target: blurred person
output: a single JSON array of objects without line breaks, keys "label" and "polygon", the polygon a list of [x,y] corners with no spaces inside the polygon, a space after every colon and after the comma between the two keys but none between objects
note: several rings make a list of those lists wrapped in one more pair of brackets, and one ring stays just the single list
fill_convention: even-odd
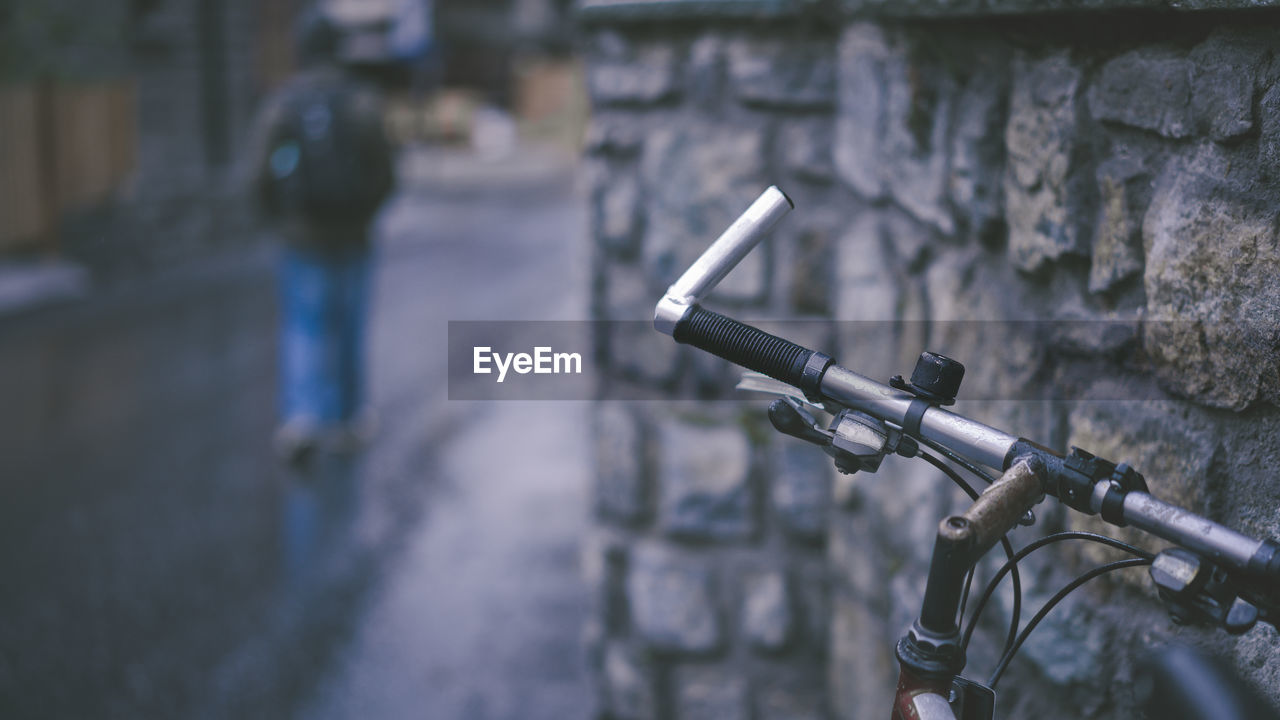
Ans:
[{"label": "blurred person", "polygon": [[280,354],[280,423],[274,442],[283,459],[295,464],[305,461],[317,447],[350,448],[372,433],[373,416],[363,404],[363,339],[370,287],[370,227],[377,211],[394,187],[392,152],[384,133],[381,97],[338,62],[342,34],[332,20],[316,10],[302,15],[296,28],[300,71],[267,100],[255,124],[249,160],[252,194],[262,214],[283,245],[279,277],[281,311]]}]

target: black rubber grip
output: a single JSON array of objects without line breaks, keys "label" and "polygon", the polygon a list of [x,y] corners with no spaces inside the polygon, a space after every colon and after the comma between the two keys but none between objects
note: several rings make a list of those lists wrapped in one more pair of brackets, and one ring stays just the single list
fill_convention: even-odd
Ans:
[{"label": "black rubber grip", "polygon": [[673,336],[676,341],[702,349],[743,367],[756,371],[793,386],[802,388],[805,384],[804,369],[814,352],[791,342],[695,305],[674,328]]}]

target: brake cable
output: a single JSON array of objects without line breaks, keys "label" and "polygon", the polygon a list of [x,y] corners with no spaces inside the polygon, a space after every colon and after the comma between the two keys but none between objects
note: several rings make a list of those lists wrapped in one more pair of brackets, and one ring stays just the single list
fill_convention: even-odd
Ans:
[{"label": "brake cable", "polygon": [[1017,563],[1036,550],[1053,543],[1075,539],[1094,542],[1123,550],[1140,558],[1150,561],[1154,558],[1153,554],[1114,538],[1095,533],[1080,531],[1064,531],[1039,538],[1020,549],[999,569],[988,583],[975,606],[969,622],[964,631],[961,642],[961,647],[967,649],[971,637],[975,629],[981,614],[1003,577],[1012,570],[1016,573]]},{"label": "brake cable", "polygon": [[1018,636],[1012,647],[1004,654],[985,684],[993,690],[1015,654],[1038,624],[1061,600],[1088,581],[1098,576],[1111,571],[1125,568],[1150,565],[1153,561],[1148,558],[1131,558],[1110,563],[1094,568],[1071,581],[1046,602]]}]

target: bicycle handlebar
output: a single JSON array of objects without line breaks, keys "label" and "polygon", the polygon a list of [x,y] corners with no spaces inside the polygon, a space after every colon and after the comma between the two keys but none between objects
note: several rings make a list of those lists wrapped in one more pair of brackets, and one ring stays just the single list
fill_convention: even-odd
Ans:
[{"label": "bicycle handlebar", "polygon": [[1078,477],[1070,476],[1069,462],[1058,452],[944,409],[910,393],[875,381],[834,363],[831,357],[701,307],[697,304],[732,270],[794,204],[779,189],[770,186],[668,290],[655,309],[655,327],[675,339],[798,388],[808,397],[864,412],[911,435],[938,444],[968,460],[1005,471],[1021,457],[1033,457],[1045,464],[1046,493],[1085,513],[1098,513],[1115,525],[1131,524],[1156,536],[1198,552],[1263,581],[1274,593],[1280,586],[1280,543],[1270,540],[1256,540],[1176,506],[1158,500],[1142,490],[1126,489],[1107,479],[1098,479],[1081,490]]}]

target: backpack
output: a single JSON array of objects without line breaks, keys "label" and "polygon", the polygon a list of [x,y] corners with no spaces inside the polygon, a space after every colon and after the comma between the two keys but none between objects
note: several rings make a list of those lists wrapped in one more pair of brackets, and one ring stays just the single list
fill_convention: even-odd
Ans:
[{"label": "backpack", "polygon": [[307,88],[285,102],[282,118],[275,128],[270,141],[267,170],[269,206],[279,213],[321,221],[367,221],[376,211],[390,190],[391,165],[390,150],[381,136],[380,117],[361,117],[355,105],[356,89],[341,85]]}]

